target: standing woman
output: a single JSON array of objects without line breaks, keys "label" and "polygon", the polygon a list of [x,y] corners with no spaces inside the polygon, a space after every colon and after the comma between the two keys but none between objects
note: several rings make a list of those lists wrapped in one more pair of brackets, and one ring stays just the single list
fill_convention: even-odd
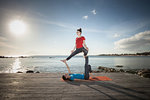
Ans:
[{"label": "standing woman", "polygon": [[[74,47],[72,51],[71,49],[71,52],[70,56],[69,56],[65,59],[60,61],[64,62],[68,61],[70,58],[81,52],[85,53],[84,54],[84,57],[86,57],[89,49],[88,48],[85,43],[85,37],[83,36],[81,36],[82,30],[81,28],[76,30],[78,31],[76,32],[78,36],[76,39],[76,42]],[[76,50],[75,51],[75,49],[76,49]]]}]

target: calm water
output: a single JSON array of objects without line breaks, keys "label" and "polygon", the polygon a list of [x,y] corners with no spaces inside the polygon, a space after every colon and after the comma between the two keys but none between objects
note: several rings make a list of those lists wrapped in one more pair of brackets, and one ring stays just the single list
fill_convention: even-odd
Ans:
[{"label": "calm water", "polygon": [[[60,72],[62,73],[67,72],[67,69],[64,63],[63,64],[60,60],[65,58],[68,56],[33,56],[33,59],[32,57],[28,58],[0,58],[0,72],[3,73],[16,73],[17,71],[21,71],[25,72],[27,70],[31,70],[43,72]],[[96,70],[98,66],[110,67],[114,67],[117,65],[122,65],[124,66],[123,69],[135,69],[150,68],[150,56],[89,56],[89,64],[93,67],[91,68]],[[76,56],[72,58],[68,61],[68,64],[72,72],[84,72],[84,63],[85,61],[83,57],[81,56]],[[53,58],[48,58],[51,57]]]}]

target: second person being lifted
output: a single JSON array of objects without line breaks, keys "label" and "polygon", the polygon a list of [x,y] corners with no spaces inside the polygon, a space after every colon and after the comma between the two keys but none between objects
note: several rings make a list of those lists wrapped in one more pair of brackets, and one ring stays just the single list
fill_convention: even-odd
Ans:
[{"label": "second person being lifted", "polygon": [[72,51],[71,49],[71,54],[65,59],[60,61],[64,62],[68,61],[70,58],[81,52],[85,53],[84,54],[84,57],[86,57],[88,53],[89,50],[87,46],[86,47],[85,38],[84,36],[81,36],[82,30],[81,28],[76,30],[78,31],[76,32],[78,36],[77,38],[76,36],[76,42],[74,47]]}]

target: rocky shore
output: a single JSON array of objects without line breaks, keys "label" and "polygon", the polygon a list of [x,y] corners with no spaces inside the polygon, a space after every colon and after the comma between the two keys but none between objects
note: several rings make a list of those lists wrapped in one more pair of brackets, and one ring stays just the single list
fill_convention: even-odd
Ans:
[{"label": "rocky shore", "polygon": [[[28,70],[24,73],[40,73],[39,71]],[[18,71],[17,73],[23,73],[22,71]]]},{"label": "rocky shore", "polygon": [[[141,77],[150,78],[150,69],[121,69],[115,68],[111,68],[100,66],[99,65],[98,70],[92,70],[92,73],[98,73],[103,72],[107,73],[112,72],[122,72],[134,74],[141,76]],[[120,65],[119,67],[121,67]],[[116,67],[117,67],[117,66],[116,65]],[[122,67],[123,67],[123,66],[122,65]]]},{"label": "rocky shore", "polygon": [[[134,74],[142,77],[149,78],[150,78],[150,69],[122,69],[123,66],[119,65],[115,66],[119,68],[112,68],[100,66],[99,65],[97,70],[92,70],[92,73],[99,73],[103,72],[108,73],[119,72],[117,73],[121,72]],[[27,70],[25,73],[40,73],[40,71]],[[24,73],[22,71],[18,71],[17,73]]]}]

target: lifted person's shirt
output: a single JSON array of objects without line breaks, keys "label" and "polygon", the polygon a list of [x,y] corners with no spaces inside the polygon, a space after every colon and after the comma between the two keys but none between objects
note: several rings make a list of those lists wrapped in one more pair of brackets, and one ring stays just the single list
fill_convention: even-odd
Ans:
[{"label": "lifted person's shirt", "polygon": [[73,73],[75,74],[69,74],[71,82],[72,81],[75,79],[84,79],[84,74],[79,74]]},{"label": "lifted person's shirt", "polygon": [[82,35],[79,39],[77,36],[76,41],[76,48],[80,48],[83,47],[83,40],[85,40],[85,37],[83,36]]}]

